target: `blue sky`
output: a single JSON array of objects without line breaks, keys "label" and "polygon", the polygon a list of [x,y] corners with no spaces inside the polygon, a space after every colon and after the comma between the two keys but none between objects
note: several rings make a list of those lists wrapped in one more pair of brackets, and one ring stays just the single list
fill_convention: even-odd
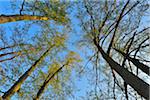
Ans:
[{"label": "blue sky", "polygon": [[[74,51],[80,54],[80,55],[84,62],[82,62],[82,64],[83,66],[77,66],[80,67],[84,67],[84,65],[85,65],[88,59],[85,58],[85,56],[88,52],[88,54],[92,54],[93,52],[89,50],[86,50],[86,52],[82,52],[85,50],[80,49],[80,47],[75,46],[77,45],[76,42],[80,40],[82,31],[81,30],[81,26],[80,28],[78,21],[80,20],[77,20],[74,16],[74,15],[76,12],[76,10],[74,10],[70,16],[72,20],[71,19],[72,29],[73,27],[74,31],[68,33],[68,36],[69,38],[67,42],[67,46],[69,49],[70,50]],[[91,89],[94,88],[94,84],[92,87],[90,84],[88,84],[87,76],[88,77],[90,76],[83,75],[83,76],[78,78],[74,75],[76,75],[73,71],[72,77],[76,81],[74,81],[77,88],[78,89],[80,89],[80,91],[76,92],[75,95],[77,97],[86,95],[86,91]],[[19,12],[18,7],[17,7],[14,9],[12,9],[10,5],[10,1],[8,0],[6,1],[0,1],[0,14],[18,14]],[[32,35],[38,31],[38,27],[39,26],[35,25],[31,27],[28,33],[28,34]],[[2,24],[0,26],[3,26],[7,28],[11,27],[16,23],[21,24],[25,23],[20,21],[18,22],[14,22],[10,23]],[[11,36],[11,31],[9,30],[7,30],[7,36]],[[150,20],[147,18],[143,18],[143,22],[145,23],[146,22]],[[92,66],[90,62],[88,66],[93,72],[91,65]],[[16,5],[19,5],[23,2],[20,2],[21,0],[18,2],[16,2]],[[16,100],[16,98],[17,97],[13,96],[12,100]],[[101,86],[102,89],[105,89],[105,87]],[[102,75],[101,78],[103,78],[103,74],[100,75]],[[72,100],[72,98],[71,98],[67,100]],[[75,34],[74,32],[75,30]],[[85,47],[84,49],[86,49]]]}]

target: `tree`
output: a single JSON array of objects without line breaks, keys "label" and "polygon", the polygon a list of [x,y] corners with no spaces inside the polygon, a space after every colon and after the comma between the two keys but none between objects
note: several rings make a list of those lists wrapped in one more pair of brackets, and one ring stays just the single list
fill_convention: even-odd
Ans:
[{"label": "tree", "polygon": [[[130,59],[129,61],[128,53],[131,51],[131,46],[133,50],[134,49],[138,48],[135,46],[137,41],[140,43],[139,48],[141,48],[141,44],[146,41],[147,40],[148,40],[149,35],[148,37],[149,32],[145,32],[150,28],[146,28],[142,29],[145,31],[136,32],[143,26],[140,24],[142,17],[147,10],[147,6],[144,7],[143,5],[147,5],[146,2],[142,1],[138,2],[140,1],[133,2],[129,0],[123,2],[121,1],[116,2],[114,1],[100,1],[94,2],[86,0],[83,2],[81,2],[77,4],[79,9],[78,16],[77,16],[80,21],[80,24],[83,30],[86,38],[85,42],[92,43],[90,44],[94,47],[90,47],[91,50],[91,48],[96,51],[94,52],[100,52],[103,58],[108,63],[111,68],[113,77],[114,77],[114,86],[113,91],[114,99],[116,99],[115,90],[115,84],[122,88],[118,83],[115,73],[116,72],[123,78],[124,82],[125,89],[122,91],[125,91],[125,96],[127,100],[128,98],[127,86],[128,84],[133,88],[142,96],[146,99],[150,98],[149,97],[148,92],[149,94],[149,84],[148,84],[142,80],[137,76],[135,76],[131,71],[127,70],[129,67],[132,72],[133,71],[130,67],[134,65],[128,65],[127,66],[126,61],[128,58],[128,62],[132,62],[136,67],[138,67],[142,65],[145,69],[149,69],[149,67],[145,65],[134,59],[134,61]],[[112,46],[114,48],[118,47],[122,49],[124,53],[126,51],[124,54],[120,52],[123,56],[124,58],[120,60],[116,58],[115,52],[110,50],[112,50]],[[140,82],[134,82],[137,84],[131,85],[133,81],[130,82],[129,83],[131,76],[134,76],[133,80],[137,79],[137,80],[141,81],[141,84],[144,84],[139,86]],[[141,39],[143,42],[139,41],[138,40],[140,36],[145,36]],[[124,71],[124,67],[127,73],[123,75]],[[107,53],[105,53],[104,49],[107,49]],[[129,73],[133,74],[129,77],[126,75],[130,75]],[[96,53],[91,57],[95,56],[95,59],[97,58],[95,55]],[[143,71],[148,74],[149,72]],[[105,44],[105,47],[103,47],[103,44]],[[140,51],[138,49],[136,53]],[[137,65],[138,62],[141,65]],[[119,62],[120,63],[116,62],[117,61],[119,61]],[[121,65],[120,61],[122,61]],[[117,69],[115,68],[113,67],[117,67]],[[117,60],[115,61],[113,59]],[[143,11],[142,13],[140,12]],[[144,86],[143,88],[141,87]],[[135,88],[137,87],[138,89]],[[140,90],[143,89],[145,90]]]},{"label": "tree", "polygon": [[[16,81],[12,87],[6,92],[4,94],[2,97],[4,99],[9,99],[12,95],[18,91],[19,91],[21,86],[24,82],[31,74],[39,64],[42,64],[40,63],[44,61],[42,61],[51,50],[51,49],[56,48],[58,49],[60,46],[60,48],[65,45],[62,44],[64,44],[65,38],[64,36],[60,36],[58,32],[54,34],[56,35],[52,37],[51,38],[51,39],[48,37],[42,39],[45,39],[45,43],[47,39],[50,39],[47,42],[46,48],[45,49],[46,49],[44,53],[42,54],[41,55],[31,66],[18,80],[19,81]],[[60,15],[58,16],[56,11],[57,11],[59,10],[57,9],[46,8],[43,10],[48,9],[46,10],[51,9],[51,16],[48,16],[48,15],[44,17],[43,16],[33,15],[28,15],[24,14],[23,16],[20,12],[20,15],[2,15],[1,18],[1,23],[5,23],[9,22],[25,20],[51,20],[51,19],[56,21],[64,23],[65,21],[66,23],[66,18],[65,20],[64,15]],[[38,44],[39,47],[37,48],[31,47],[28,49],[32,49],[31,51],[34,52],[35,53],[35,50],[34,51],[32,50],[34,49],[38,49],[40,46],[40,48],[44,46],[44,45],[41,46]],[[9,52],[11,53],[1,54],[1,56],[4,56],[10,54],[16,54],[16,52]],[[24,53],[26,53],[30,55],[29,51],[23,47],[22,49],[24,49]],[[40,0],[40,2],[38,2],[40,7],[41,6],[45,4],[44,3],[43,4]],[[55,2],[54,4],[57,4],[58,8],[60,6],[59,2]],[[21,10],[23,10],[23,5],[24,7],[25,2],[23,2]],[[14,46],[10,46],[2,48],[2,50],[6,48],[12,47]],[[53,4],[53,1],[49,1],[50,5]],[[5,60],[10,60],[14,58],[13,56],[12,58],[7,59]],[[62,14],[64,9],[62,9],[61,8]],[[62,19],[57,19],[57,17],[61,18]],[[50,33],[46,33],[47,35]],[[43,41],[42,45],[44,43]],[[44,49],[44,48],[41,49],[43,49],[42,52]],[[40,51],[38,50],[36,50],[36,51]],[[42,40],[37,40],[40,41]],[[54,11],[52,10],[56,10]],[[4,61],[3,59],[2,61]],[[53,15],[54,14],[56,15]]]},{"label": "tree", "polygon": [[[0,17],[0,21],[1,25],[3,23],[13,22],[25,20],[43,20],[47,21],[48,20],[52,20],[64,23],[68,20],[67,19],[65,16],[65,5],[63,3],[56,1],[51,1],[51,0],[47,2],[39,1],[27,2],[24,0],[23,1],[23,2],[21,6],[20,12],[19,13],[21,14],[9,15],[1,15]],[[33,11],[34,13],[35,14],[31,15],[28,13],[32,12],[32,9],[36,9],[36,11]],[[40,13],[39,14],[41,15],[34,15],[36,14]],[[25,12],[23,15],[23,11]],[[26,11],[28,11],[27,13],[26,15]],[[55,7],[57,6],[58,8]],[[28,7],[29,5],[29,9]],[[43,7],[45,8],[42,8]]]},{"label": "tree", "polygon": [[[78,55],[73,52],[69,52],[68,56],[66,57],[66,61],[64,63],[62,62],[63,65],[59,66],[61,65],[57,62],[55,62],[50,66],[52,66],[51,69],[50,69],[45,81],[44,82],[38,92],[35,98],[33,99],[38,100],[46,88],[50,82],[51,80],[51,84],[55,85],[54,86],[57,84],[60,84],[58,83],[57,82],[57,79],[55,79],[56,75],[58,75],[58,72],[59,74],[61,70],[65,68],[63,67],[66,67],[65,71],[66,70],[68,70],[71,71],[72,70],[72,67],[71,70],[70,69],[70,68],[66,68],[68,67],[70,67],[75,63],[78,62],[80,62],[80,59]],[[67,81],[69,79],[66,80],[64,77],[63,79]],[[60,77],[62,77],[61,75]],[[58,79],[58,76],[57,77]]]},{"label": "tree", "polygon": [[[5,14],[0,15],[0,89],[1,99],[32,99],[36,100],[41,99],[61,99],[65,100],[70,99],[90,99],[94,100],[123,99],[129,100],[130,99],[149,99],[149,64],[150,60],[148,56],[150,47],[149,44],[149,27],[145,19],[147,16],[149,8],[149,2],[145,0],[139,1],[130,1],[132,0],[118,1],[115,0],[111,1],[107,0],[101,1],[102,0],[94,1],[86,0],[74,2],[69,2],[50,0],[38,0],[32,1],[22,0],[22,2],[10,2],[13,12],[12,14]],[[78,90],[81,89],[81,92]]]}]

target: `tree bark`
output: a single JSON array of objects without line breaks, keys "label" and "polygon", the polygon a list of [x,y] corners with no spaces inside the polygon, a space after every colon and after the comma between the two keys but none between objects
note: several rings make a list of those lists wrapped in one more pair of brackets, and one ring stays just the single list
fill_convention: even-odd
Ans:
[{"label": "tree bark", "polygon": [[109,56],[108,54],[104,52],[104,51],[99,45],[99,43],[98,45],[95,39],[94,42],[99,51],[104,59],[105,59],[112,69],[113,69],[123,78],[126,83],[130,85],[133,89],[137,91],[137,93],[144,97],[144,98],[148,100],[149,98],[149,88],[150,88],[149,84],[148,84],[136,76],[132,73],[128,71],[128,70],[123,67],[122,67],[110,57]]},{"label": "tree bark", "polygon": [[0,18],[0,24],[4,23],[13,22],[25,20],[56,20],[56,19],[43,16],[39,16],[27,15],[1,15]]},{"label": "tree bark", "polygon": [[26,71],[18,80],[19,81],[16,81],[12,87],[6,92],[4,94],[2,97],[4,100],[6,99],[6,100],[10,98],[14,93],[18,91],[23,83],[28,77],[28,76],[32,75],[31,74],[35,69],[38,65],[44,58],[48,53],[53,46],[51,46],[51,47],[47,49],[39,59]]},{"label": "tree bark", "polygon": [[150,76],[150,67],[147,66],[140,62],[138,62],[140,61],[136,59],[129,56],[125,55],[125,53],[119,50],[114,48],[115,50],[124,56],[126,56],[126,58],[130,61],[137,67],[143,71],[145,73]]}]

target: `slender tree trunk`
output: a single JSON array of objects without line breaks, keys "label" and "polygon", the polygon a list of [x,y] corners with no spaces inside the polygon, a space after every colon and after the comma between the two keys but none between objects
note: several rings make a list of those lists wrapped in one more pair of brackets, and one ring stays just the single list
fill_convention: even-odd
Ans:
[{"label": "slender tree trunk", "polygon": [[103,49],[99,46],[99,43],[98,45],[95,39],[94,42],[102,56],[107,62],[110,66],[110,67],[116,71],[124,80],[126,83],[130,85],[133,89],[137,91],[137,93],[138,93],[146,99],[148,100],[149,98],[149,88],[150,88],[149,84],[148,84],[136,76],[132,73],[128,71],[128,70],[123,67],[122,67],[110,57],[109,56],[109,55],[105,53]]},{"label": "slender tree trunk", "polygon": [[35,98],[33,99],[35,100],[39,100],[40,96],[41,96],[45,89],[48,85],[48,84],[53,77],[61,70],[62,70],[62,68],[66,65],[64,65],[57,70],[51,75],[51,73],[49,73],[49,74],[41,87],[38,92]]},{"label": "slender tree trunk", "polygon": [[150,67],[147,66],[140,62],[138,62],[140,61],[134,58],[132,58],[128,56],[127,57],[125,53],[119,50],[114,48],[115,50],[124,56],[126,56],[127,59],[133,63],[136,67],[140,69],[145,73],[150,76],[150,72],[148,71],[150,71]]},{"label": "slender tree trunk", "polygon": [[7,100],[8,99],[16,92],[18,91],[23,83],[28,77],[28,76],[32,75],[31,74],[35,69],[38,65],[44,58],[48,53],[53,46],[52,46],[47,50],[46,50],[40,58],[26,71],[18,80],[19,81],[16,81],[12,87],[6,92],[4,94],[2,97],[2,98]]},{"label": "slender tree trunk", "polygon": [[[1,15],[0,18],[0,24],[4,23],[13,22],[25,20],[52,20],[52,18],[47,17],[43,16],[39,16],[27,15]],[[54,18],[53,20],[55,20]]]}]

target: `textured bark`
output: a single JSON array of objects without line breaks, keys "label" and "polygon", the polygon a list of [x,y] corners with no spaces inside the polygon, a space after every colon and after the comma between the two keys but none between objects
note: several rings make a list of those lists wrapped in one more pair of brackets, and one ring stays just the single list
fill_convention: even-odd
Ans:
[{"label": "textured bark", "polygon": [[[13,22],[25,20],[52,20],[52,18],[42,16],[38,16],[26,15],[1,15],[0,18],[0,24],[4,23]],[[53,20],[55,20],[54,18]]]},{"label": "textured bark", "polygon": [[115,50],[124,56],[126,56],[127,59],[133,63],[136,67],[140,69],[145,73],[150,76],[150,67],[147,66],[140,62],[138,62],[140,61],[127,55],[123,52],[119,50],[114,48]]},{"label": "textured bark", "polygon": [[128,71],[128,70],[123,67],[122,67],[110,57],[109,56],[108,54],[104,52],[104,51],[99,45],[99,43],[98,45],[94,39],[94,42],[102,56],[107,62],[110,66],[110,67],[116,71],[124,80],[127,84],[128,84],[139,94],[143,97],[148,100],[149,98],[149,88],[150,88],[149,84],[148,84],[136,76],[132,73]]},{"label": "textured bark", "polygon": [[40,58],[26,71],[18,80],[19,81],[16,81],[12,87],[6,92],[4,94],[2,97],[2,98],[7,100],[8,99],[16,92],[18,91],[23,83],[28,77],[29,76],[30,76],[33,71],[34,71],[37,66],[44,58],[48,53],[52,47],[52,46],[47,50],[46,50]]}]

